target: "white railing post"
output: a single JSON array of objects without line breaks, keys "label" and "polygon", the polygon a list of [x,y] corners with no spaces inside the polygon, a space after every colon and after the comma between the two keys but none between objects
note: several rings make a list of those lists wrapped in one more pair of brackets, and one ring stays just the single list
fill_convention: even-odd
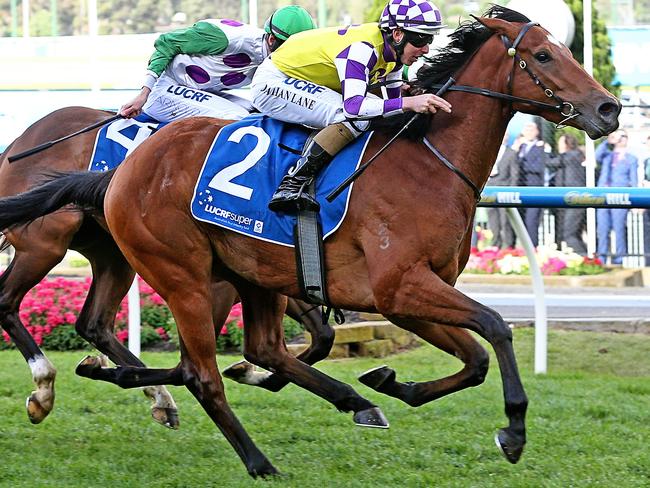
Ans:
[{"label": "white railing post", "polygon": [[547,371],[547,313],[543,277],[535,255],[535,249],[517,208],[509,207],[506,210],[509,221],[516,235],[520,240],[528,258],[535,299],[534,305],[535,313],[535,337],[534,370],[536,374],[545,374]]},{"label": "white railing post", "polygon": [[140,335],[141,326],[140,319],[140,298],[138,282],[138,276],[136,275],[128,293],[128,348],[135,356],[139,357],[141,352]]}]

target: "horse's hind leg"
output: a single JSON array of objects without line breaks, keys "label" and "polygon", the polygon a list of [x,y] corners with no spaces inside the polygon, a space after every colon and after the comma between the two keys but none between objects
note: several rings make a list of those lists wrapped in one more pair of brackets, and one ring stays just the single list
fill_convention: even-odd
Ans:
[{"label": "horse's hind leg", "polygon": [[[118,365],[144,367],[144,363],[119,342],[114,335],[114,320],[122,299],[126,294],[134,278],[134,272],[109,236],[101,241],[94,241],[93,245],[80,251],[91,261],[93,279],[86,300],[75,326],[78,333]],[[152,401],[151,414],[155,421],[169,428],[178,428],[179,422],[177,408],[171,395],[165,386],[145,387],[143,392]],[[94,360],[86,358],[86,362]],[[103,231],[97,229],[98,233]]]},{"label": "horse's hind leg", "polygon": [[388,428],[388,423],[380,410],[373,404],[361,396],[348,385],[330,377],[295,358],[286,349],[281,321],[286,306],[284,297],[272,292],[255,286],[249,283],[240,283],[237,287],[241,297],[246,326],[244,335],[245,339],[244,352],[245,358],[254,363],[271,370],[287,378],[292,382],[325,399],[342,411],[354,411],[354,422],[361,426]]},{"label": "horse's hind leg", "polygon": [[36,424],[42,422],[53,408],[55,395],[54,386],[56,370],[51,363],[40,349],[19,318],[19,311],[20,305],[26,293],[43,279],[46,275],[64,256],[66,250],[53,246],[42,246],[36,244],[24,250],[19,246],[16,250],[13,260],[0,278],[0,324],[9,335],[31,368],[33,380],[37,389],[31,393],[26,402],[27,413],[31,422]]},{"label": "horse's hind leg", "polygon": [[[303,325],[311,335],[311,343],[307,348],[295,357],[307,365],[312,365],[328,356],[334,342],[334,329],[328,324],[323,322],[319,308],[297,299],[288,298],[285,314]],[[291,382],[280,375],[263,371],[256,371],[252,364],[244,360],[234,364],[223,370],[223,375],[240,383],[258,386],[273,392],[277,392]]]},{"label": "horse's hind leg", "polygon": [[489,357],[486,350],[466,330],[417,320],[390,317],[392,322],[414,333],[436,347],[460,359],[465,365],[461,371],[441,379],[423,382],[409,382],[403,383],[396,381],[396,372],[386,366],[373,369],[361,375],[359,379],[362,383],[380,392],[399,399],[411,406],[416,407],[463,389],[482,384],[488,371]]}]

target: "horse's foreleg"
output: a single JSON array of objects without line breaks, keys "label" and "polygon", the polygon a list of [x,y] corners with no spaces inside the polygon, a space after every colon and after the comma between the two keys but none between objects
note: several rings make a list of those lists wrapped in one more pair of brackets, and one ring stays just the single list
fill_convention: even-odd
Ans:
[{"label": "horse's foreleg", "polygon": [[201,404],[205,410],[233,447],[245,465],[250,475],[254,477],[277,474],[277,470],[257,447],[249,436],[232,411],[227,401],[222,381],[215,361],[216,349],[216,338],[210,316],[204,306],[206,297],[197,297],[193,299],[186,296],[177,301],[170,298],[169,302],[177,322],[182,340],[181,359],[184,383]]},{"label": "horse's foreleg", "polygon": [[17,250],[12,261],[0,278],[0,325],[9,335],[31,368],[33,380],[37,389],[31,393],[26,402],[26,407],[29,419],[34,424],[40,423],[51,411],[54,405],[55,394],[54,385],[56,374],[55,368],[40,349],[19,318],[19,307],[26,293],[34,286],[44,278],[47,273],[63,258],[65,250],[61,251],[54,246],[44,249],[36,249],[38,243],[27,251]]},{"label": "horse's foreleg", "polygon": [[[297,299],[288,298],[285,314],[303,325],[311,335],[311,344],[295,358],[309,365],[312,365],[328,356],[334,342],[334,329],[328,324],[323,322],[319,308]],[[278,391],[291,382],[286,378],[274,373],[256,371],[253,365],[244,360],[234,364],[223,371],[223,375],[240,383],[258,386],[273,392]]]},{"label": "horse's foreleg", "polygon": [[488,371],[489,359],[487,352],[466,330],[418,320],[390,317],[392,322],[414,333],[436,347],[460,359],[465,365],[461,371],[441,379],[423,382],[397,382],[395,371],[385,366],[379,367],[362,374],[358,379],[364,384],[380,392],[399,399],[411,406],[416,407],[457,391],[482,384]]},{"label": "horse's foreleg", "polygon": [[354,411],[354,422],[362,426],[388,428],[388,423],[380,410],[373,404],[361,396],[348,385],[332,378],[304,363],[287,352],[282,324],[282,316],[286,306],[286,298],[277,294],[248,283],[240,283],[237,287],[242,299],[242,305],[246,324],[245,333],[244,355],[246,359],[265,368],[280,374],[295,384],[302,387],[328,401],[342,411]]},{"label": "horse's foreleg", "polygon": [[[114,332],[114,320],[122,299],[126,294],[134,278],[134,273],[108,235],[106,241],[83,251],[92,264],[93,279],[84,305],[75,326],[79,335],[94,345],[101,352],[107,355],[116,365],[125,366],[145,367],[145,364],[116,339]],[[165,386],[150,386],[143,389],[144,394],[152,401],[151,414],[155,421],[169,428],[178,428],[179,422],[177,408],[173,398]]]},{"label": "horse's foreleg", "polygon": [[[442,280],[432,272],[427,263],[420,267],[414,267],[408,273],[393,269],[387,272],[378,269],[372,285],[379,312],[386,316],[411,317],[475,331],[491,344],[497,357],[501,373],[505,404],[505,412],[509,419],[509,427],[499,430],[497,442],[507,459],[514,464],[519,460],[526,441],[525,428],[525,418],[528,402],[519,374],[512,343],[512,331],[497,312],[476,302]],[[399,287],[395,287],[394,283],[399,283]]]}]

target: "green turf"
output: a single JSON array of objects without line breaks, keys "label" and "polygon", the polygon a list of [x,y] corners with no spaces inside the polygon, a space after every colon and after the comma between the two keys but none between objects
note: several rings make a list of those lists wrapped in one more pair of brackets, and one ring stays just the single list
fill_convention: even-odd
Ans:
[{"label": "green turf", "polygon": [[[23,404],[32,387],[29,371],[17,351],[0,352],[0,407],[4,416],[0,431],[0,486],[15,487],[236,487],[240,486],[343,487],[650,487],[650,336],[565,332],[550,333],[548,376],[532,375],[533,335],[532,330],[515,331],[515,344],[528,397],[528,444],[519,465],[509,465],[493,445],[494,431],[506,424],[498,369],[493,358],[486,384],[415,409],[365,388],[356,381],[356,374],[385,362],[398,371],[398,379],[418,381],[441,377],[457,370],[460,362],[428,346],[383,360],[359,359],[322,362],[320,369],[352,385],[362,394],[379,404],[392,424],[388,431],[355,428],[349,414],[338,413],[330,404],[292,385],[277,394],[226,382],[229,402],[254,440],[284,476],[270,481],[252,480],[230,446],[185,388],[171,388],[181,411],[181,430],[170,431],[150,421],[147,401],[140,391],[124,391],[113,385],[76,377],[72,371],[83,353],[52,353],[48,355],[58,368],[56,408],[41,425],[30,425]],[[145,353],[142,358],[151,366],[173,366],[178,359],[175,353]],[[222,367],[239,358],[222,356],[220,363]]]}]

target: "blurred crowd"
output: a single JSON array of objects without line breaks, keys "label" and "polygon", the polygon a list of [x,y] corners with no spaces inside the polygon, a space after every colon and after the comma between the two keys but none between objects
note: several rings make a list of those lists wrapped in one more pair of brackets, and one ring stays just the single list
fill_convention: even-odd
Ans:
[{"label": "blurred crowd", "polygon": [[[532,121],[525,125],[512,144],[508,144],[509,134],[505,136],[488,183],[491,186],[533,186],[582,187],[586,185],[586,169],[584,148],[573,134],[565,133],[558,138],[555,150],[540,137],[540,127]],[[623,130],[618,130],[596,145],[596,185],[600,187],[650,187],[650,133],[642,135],[642,140],[635,139],[638,144],[632,149],[629,145],[629,134]],[[628,254],[627,232],[628,212],[642,214],[644,243],[643,247],[647,266],[650,265],[650,209],[596,209],[597,240],[597,255],[605,263],[619,265]],[[558,249],[569,248],[580,255],[587,255],[586,234],[586,209],[550,209],[554,222],[554,238]],[[487,213],[487,225],[492,234],[492,245],[502,248],[515,247],[516,237],[503,208],[488,208]],[[543,209],[533,208],[523,208],[519,210],[526,228],[535,247],[539,244],[540,225]]]}]

